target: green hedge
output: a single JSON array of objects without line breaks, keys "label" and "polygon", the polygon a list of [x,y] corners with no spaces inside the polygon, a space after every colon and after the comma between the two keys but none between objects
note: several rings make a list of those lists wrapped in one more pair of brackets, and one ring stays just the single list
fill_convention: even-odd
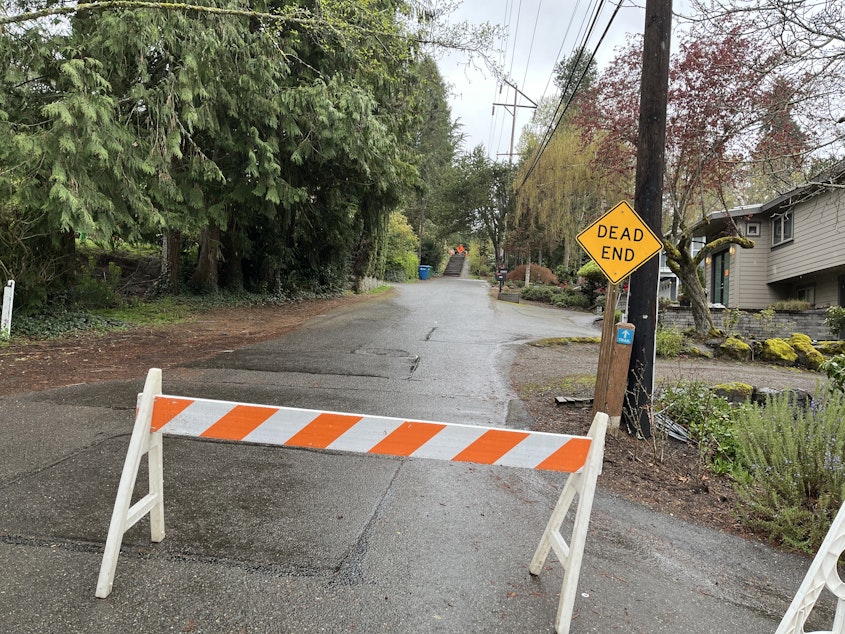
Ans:
[{"label": "green hedge", "polygon": [[521,289],[521,296],[524,300],[543,302],[551,304],[558,307],[571,308],[587,308],[589,305],[589,298],[583,294],[579,292],[548,285],[535,285]]}]

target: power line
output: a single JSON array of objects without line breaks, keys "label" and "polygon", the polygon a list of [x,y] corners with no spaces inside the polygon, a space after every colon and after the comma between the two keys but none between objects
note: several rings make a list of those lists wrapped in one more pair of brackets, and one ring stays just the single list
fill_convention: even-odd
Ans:
[{"label": "power line", "polygon": [[[571,91],[567,89],[572,85],[572,80],[576,69],[585,49],[583,46],[579,51],[578,56],[568,78],[566,86],[562,90],[561,97],[552,120],[549,124],[532,162],[517,190],[521,189],[525,184],[538,164],[542,155],[562,121],[572,102],[601,45],[621,7],[621,0],[617,5],[607,25],[590,57],[588,63],[584,65],[584,69]],[[588,41],[591,34],[601,12],[601,6],[597,10],[584,41]],[[563,104],[565,98],[567,104]],[[568,90],[569,95],[566,100]]]},{"label": "power line", "polygon": [[542,9],[542,0],[538,2],[537,11],[531,37],[523,78],[522,85],[525,86],[530,65],[530,62],[538,26],[540,14]]},{"label": "power line", "polygon": [[[508,42],[510,35],[509,30],[506,35],[504,32],[501,37],[501,46],[499,52],[499,61],[500,67],[504,68],[507,56]],[[496,128],[496,113],[494,107],[492,112],[487,145],[488,151],[491,151],[494,146],[493,142],[494,138],[494,132]],[[514,0],[507,0],[505,4],[502,24],[506,26],[510,24],[514,4]],[[493,95],[491,101],[496,101],[497,94],[501,94],[502,84],[498,81],[494,88]]]},{"label": "power line", "polygon": [[[543,91],[542,95],[544,98],[546,94],[554,76],[554,71],[560,59],[571,29],[574,23],[574,18],[581,4],[581,0],[577,0],[575,7],[569,21],[555,59],[555,62],[549,75],[549,77]],[[584,13],[581,25],[581,29],[583,29],[590,11]]]}]

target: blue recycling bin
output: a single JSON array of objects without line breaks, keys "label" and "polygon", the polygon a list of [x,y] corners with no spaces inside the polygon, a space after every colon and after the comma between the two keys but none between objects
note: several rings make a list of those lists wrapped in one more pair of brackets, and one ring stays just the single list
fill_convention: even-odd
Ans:
[{"label": "blue recycling bin", "polygon": [[418,268],[419,280],[428,280],[430,273],[432,267],[427,265],[420,265]]}]

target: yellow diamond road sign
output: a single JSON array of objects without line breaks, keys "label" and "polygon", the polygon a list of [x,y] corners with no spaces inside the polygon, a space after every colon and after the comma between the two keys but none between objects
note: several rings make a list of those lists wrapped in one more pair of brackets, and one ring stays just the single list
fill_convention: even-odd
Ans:
[{"label": "yellow diamond road sign", "polygon": [[596,263],[612,283],[618,283],[662,250],[662,241],[626,201],[622,201],[594,222],[576,237],[577,241]]}]

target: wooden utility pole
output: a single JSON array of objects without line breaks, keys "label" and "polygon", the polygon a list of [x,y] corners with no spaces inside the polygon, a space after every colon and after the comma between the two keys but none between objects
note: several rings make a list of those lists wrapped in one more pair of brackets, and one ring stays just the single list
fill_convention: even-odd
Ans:
[{"label": "wooden utility pole", "polygon": [[[646,0],[637,161],[635,199],[634,208],[657,235],[662,235],[662,205],[665,158],[666,123],[672,11],[672,0]],[[659,258],[653,258],[632,274],[629,287],[628,321],[636,327],[628,375],[627,403],[625,421],[629,431],[651,437],[651,405],[654,377],[658,289],[659,285]]]},{"label": "wooden utility pole", "polygon": [[[505,80],[503,83],[514,89],[514,98],[513,103],[493,102],[493,111],[495,114],[495,106],[503,106],[507,110],[511,108],[510,113],[512,117],[512,122],[510,144],[510,148],[508,153],[499,153],[496,155],[501,156],[505,155],[509,157],[509,164],[513,161],[515,141],[516,123],[517,108],[524,108],[535,109],[538,107],[536,103],[526,95],[515,85]],[[517,101],[520,96],[528,101],[530,104],[521,104]]]}]

